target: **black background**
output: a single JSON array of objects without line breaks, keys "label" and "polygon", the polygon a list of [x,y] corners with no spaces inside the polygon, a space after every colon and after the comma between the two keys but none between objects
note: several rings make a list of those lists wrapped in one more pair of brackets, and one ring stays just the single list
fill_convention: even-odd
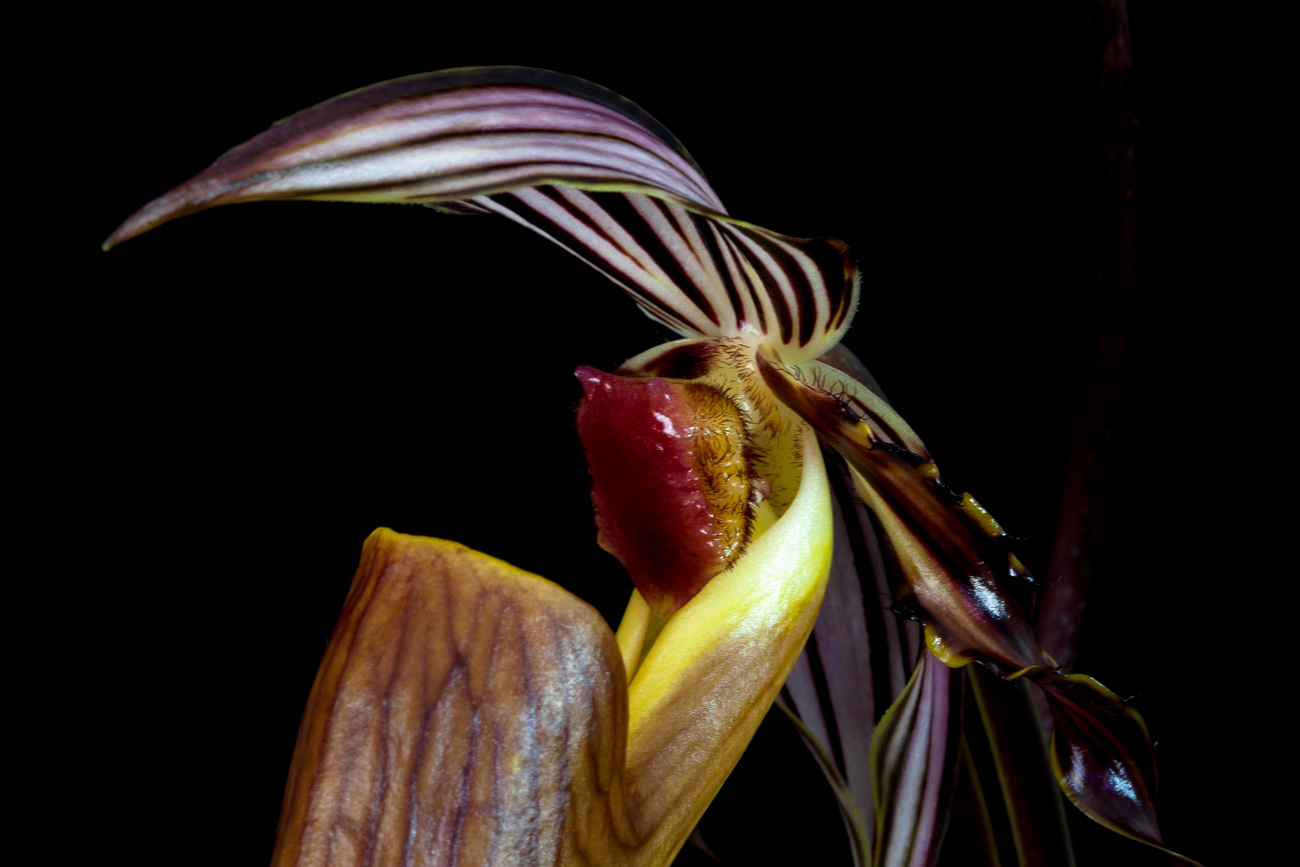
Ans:
[{"label": "black background", "polygon": [[[836,235],[851,244],[864,270],[863,301],[848,341],[936,456],[950,485],[973,492],[1025,545],[1024,560],[1041,572],[1053,530],[1080,353],[1077,323],[1095,267],[1102,166],[1095,112],[1096,43],[1086,4],[1012,4],[991,10],[955,4],[704,27],[691,21],[600,22],[598,37],[569,20],[504,18],[501,11],[337,22],[265,9],[102,23],[102,37],[72,63],[85,71],[54,105],[64,166],[57,250],[42,256],[35,296],[37,343],[15,372],[31,408],[25,416],[44,478],[30,498],[45,605],[70,624],[37,670],[38,693],[58,708],[56,776],[91,794],[99,842],[159,854],[159,863],[262,863],[269,853],[299,713],[367,532],[377,526],[454,539],[565,584],[616,622],[630,587],[615,561],[595,546],[583,457],[572,424],[577,364],[612,365],[669,337],[591,270],[527,232],[491,218],[452,218],[419,208],[285,202],[223,209],[178,221],[103,255],[96,247],[131,212],[280,117],[344,91],[395,76],[454,66],[505,63],[547,67],[589,78],[638,102],[682,138],[733,215],[793,235]],[[1139,257],[1117,462],[1079,668],[1136,700],[1159,744],[1166,840],[1207,863],[1227,855],[1238,776],[1230,720],[1234,686],[1215,661],[1244,649],[1249,631],[1231,590],[1236,564],[1222,505],[1205,488],[1202,400],[1224,386],[1200,339],[1217,324],[1188,299],[1204,249],[1194,231],[1177,53],[1164,13],[1132,4],[1140,113]],[[779,725],[762,732],[703,827],[727,864],[761,863],[789,852],[843,858],[840,825],[809,761]],[[1081,864],[1160,863],[1081,824]]]}]

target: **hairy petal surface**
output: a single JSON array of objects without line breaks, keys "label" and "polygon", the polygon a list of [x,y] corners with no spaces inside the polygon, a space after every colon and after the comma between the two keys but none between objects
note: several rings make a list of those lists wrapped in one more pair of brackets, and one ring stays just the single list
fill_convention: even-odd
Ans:
[{"label": "hairy petal surface", "polygon": [[685,335],[749,338],[776,348],[787,361],[809,360],[831,348],[847,328],[857,302],[858,272],[843,243],[832,239],[795,239],[730,218],[685,148],[664,127],[636,105],[591,82],[553,72],[520,67],[485,67],[450,70],[398,79],[357,90],[295,114],[226,154],[201,174],[142,208],[108,238],[107,248],[172,219],[219,205],[273,199],[313,199],[424,204],[455,213],[498,212],[560,244],[621,285],[648,314]]},{"label": "hairy petal surface", "polygon": [[601,546],[622,561],[638,590],[659,618],[667,618],[693,597],[713,577],[727,568],[742,554],[752,532],[757,493],[743,412],[723,390],[705,383],[650,377],[625,377],[582,366],[576,373],[585,390],[576,417],[593,481],[592,495]]},{"label": "hairy petal surface", "polygon": [[1027,589],[1029,576],[1011,554],[1000,526],[968,495],[959,496],[941,484],[936,467],[927,457],[896,444],[916,438],[900,419],[890,424],[878,409],[865,418],[854,410],[862,401],[852,404],[816,380],[806,381],[759,359],[764,379],[783,402],[811,424],[824,439],[836,449],[854,471],[856,487],[881,524],[897,556],[903,580],[898,602],[922,613],[929,649],[953,667],[978,658],[1010,675],[1043,661],[1023,609],[1021,596],[1011,591],[1015,580]]}]

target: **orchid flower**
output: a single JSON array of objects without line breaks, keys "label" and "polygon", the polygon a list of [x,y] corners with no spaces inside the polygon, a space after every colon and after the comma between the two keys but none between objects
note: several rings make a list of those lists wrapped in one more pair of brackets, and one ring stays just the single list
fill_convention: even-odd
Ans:
[{"label": "orchid flower", "polygon": [[[371,537],[308,702],[290,774],[274,856],[275,865],[522,864],[664,865],[672,862],[785,685],[783,707],[796,721],[835,789],[859,864],[936,864],[953,806],[1005,801],[1021,863],[1058,863],[1069,856],[1040,738],[1038,711],[1018,683],[1033,683],[1050,711],[1052,773],[1067,798],[1098,823],[1159,848],[1152,749],[1141,717],[1095,679],[1059,671],[1031,631],[1035,585],[998,523],[970,496],[946,488],[924,443],[887,403],[864,368],[840,345],[859,301],[859,272],[843,242],[790,237],[732,218],[678,139],[638,106],[592,83],[539,69],[495,67],[452,70],[391,81],[342,95],[280,122],[130,217],[105,243],[110,247],[180,216],[226,204],[285,198],[414,203],[451,213],[501,215],[565,248],[619,285],[645,313],[682,337],[605,371],[583,366],[577,423],[592,475],[599,543],[625,565],[635,588],[616,634],[590,607],[555,584],[453,543],[377,530]],[[997,767],[996,780],[976,771],[973,740]],[[815,654],[800,655],[816,625]]]}]

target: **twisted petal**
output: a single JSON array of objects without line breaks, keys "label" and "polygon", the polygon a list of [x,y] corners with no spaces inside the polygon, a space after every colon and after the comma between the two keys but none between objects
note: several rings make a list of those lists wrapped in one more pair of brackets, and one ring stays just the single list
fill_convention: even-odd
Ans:
[{"label": "twisted petal", "polygon": [[682,334],[721,337],[747,336],[773,347],[788,361],[808,360],[830,349],[846,330],[857,301],[857,272],[844,244],[833,239],[794,239],[731,218],[683,146],[660,124],[634,104],[592,83],[553,72],[518,67],[488,67],[451,70],[393,80],[346,94],[289,117],[225,155],[198,176],[145,206],[112,233],[106,248],[175,218],[223,204],[273,199],[315,199],[426,204],[457,213],[498,212],[560,244],[619,284],[647,313]]},{"label": "twisted petal", "polygon": [[1017,595],[1010,591],[1013,579],[1027,580],[1005,544],[1005,534],[968,494],[961,498],[945,488],[927,455],[897,443],[920,443],[901,419],[891,420],[879,406],[864,418],[856,409],[869,406],[870,393],[863,388],[853,403],[814,381],[804,381],[759,359],[760,371],[775,393],[837,449],[855,473],[857,488],[882,525],[898,556],[905,586],[900,590],[901,602],[922,612],[929,648],[948,664],[956,666],[977,658],[1011,674],[1043,661]]},{"label": "twisted petal", "polygon": [[944,486],[929,456],[900,446],[910,432],[872,407],[862,389],[848,388],[857,399],[834,392],[822,379],[775,367],[760,356],[757,367],[772,391],[835,448],[854,472],[857,489],[880,522],[896,555],[903,580],[898,599],[924,623],[927,642],[933,654],[953,668],[977,661],[1008,678],[1026,677],[1043,689],[1057,726],[1053,744],[1055,768],[1061,789],[1078,808],[1099,823],[1154,847],[1163,848],[1155,812],[1155,767],[1153,751],[1140,716],[1091,677],[1061,674],[1037,645],[1025,610],[1033,581],[1009,549],[1007,535],[969,494],[958,495]]}]

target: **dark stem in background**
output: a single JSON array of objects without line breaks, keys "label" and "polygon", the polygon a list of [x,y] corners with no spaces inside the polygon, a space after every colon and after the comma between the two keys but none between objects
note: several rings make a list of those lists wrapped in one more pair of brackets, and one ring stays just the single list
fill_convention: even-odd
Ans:
[{"label": "dark stem in background", "polygon": [[1129,320],[1135,228],[1135,143],[1137,124],[1132,88],[1132,48],[1125,0],[1100,0],[1094,8],[1092,24],[1098,63],[1095,124],[1101,171],[1096,202],[1096,270],[1087,295],[1077,304],[1082,366],[1056,532],[1035,627],[1040,644],[1064,667],[1069,668],[1076,659],[1080,629],[1102,515],[1106,478],[1112,459],[1112,440],[1117,422],[1126,335]]}]

